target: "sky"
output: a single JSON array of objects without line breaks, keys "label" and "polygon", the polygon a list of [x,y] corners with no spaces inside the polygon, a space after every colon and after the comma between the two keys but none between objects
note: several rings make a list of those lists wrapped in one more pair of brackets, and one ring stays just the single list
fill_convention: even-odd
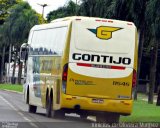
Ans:
[{"label": "sky", "polygon": [[[70,0],[25,0],[23,1],[28,1],[28,2],[33,9],[37,11],[36,12],[40,13],[41,15],[42,13],[42,7],[39,5],[37,4],[47,4],[48,6],[44,8],[44,17],[46,17],[47,13],[49,13],[51,11],[55,10],[59,7],[63,6]],[[75,2],[77,1],[75,0],[71,0]]]}]

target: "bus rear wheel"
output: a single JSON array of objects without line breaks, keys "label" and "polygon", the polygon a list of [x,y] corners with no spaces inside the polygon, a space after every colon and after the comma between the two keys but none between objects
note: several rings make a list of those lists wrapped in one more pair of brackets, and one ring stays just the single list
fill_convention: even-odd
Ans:
[{"label": "bus rear wheel", "polygon": [[120,115],[115,113],[104,113],[102,114],[98,114],[96,117],[96,122],[103,123],[118,123],[119,121]]},{"label": "bus rear wheel", "polygon": [[64,118],[65,116],[65,112],[62,110],[53,110],[53,100],[51,98],[47,98],[46,109],[46,115],[47,117],[58,118]]},{"label": "bus rear wheel", "polygon": [[30,105],[29,103],[28,108],[28,112],[32,113],[36,113],[37,107],[38,106]]},{"label": "bus rear wheel", "polygon": [[51,98],[48,97],[46,101],[46,115],[47,117],[51,117],[52,105],[52,103]]}]

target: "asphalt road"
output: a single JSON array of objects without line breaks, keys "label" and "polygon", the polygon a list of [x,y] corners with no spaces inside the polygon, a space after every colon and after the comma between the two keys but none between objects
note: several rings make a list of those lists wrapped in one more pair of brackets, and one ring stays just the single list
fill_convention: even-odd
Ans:
[{"label": "asphalt road", "polygon": [[65,119],[57,119],[49,118],[45,116],[45,109],[38,107],[37,112],[38,113],[32,114],[33,113],[28,113],[28,105],[25,104],[23,99],[23,95],[18,93],[5,91],[0,91],[0,128],[89,128],[93,127],[94,123],[94,121],[88,119],[84,120],[81,119],[78,115],[74,114],[67,115],[66,114]]}]

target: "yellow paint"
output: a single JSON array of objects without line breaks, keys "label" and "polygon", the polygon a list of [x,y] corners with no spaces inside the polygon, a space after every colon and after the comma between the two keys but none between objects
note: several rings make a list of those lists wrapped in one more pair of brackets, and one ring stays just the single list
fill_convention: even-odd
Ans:
[{"label": "yellow paint", "polygon": [[[61,106],[63,108],[67,108],[74,109],[75,105],[80,105],[80,108],[86,110],[104,111],[109,112],[115,112],[119,113],[130,114],[132,111],[133,101],[131,100],[116,100],[108,99],[104,99],[104,103],[102,104],[94,103],[92,102],[92,98],[87,97],[72,98],[72,97],[72,95],[68,95],[64,94],[62,95],[62,99],[63,103],[62,101]],[[70,99],[73,98],[71,99],[73,100],[68,100],[66,98]]]},{"label": "yellow paint", "polygon": [[[41,89],[41,94],[42,106],[45,107],[46,105],[46,98],[47,88],[49,93],[48,95],[50,95],[51,88],[54,92],[55,90],[54,95],[57,89],[56,86],[57,88],[57,80],[60,79],[61,69],[62,71],[61,66],[61,57],[57,56],[53,57],[50,56],[46,57],[47,56],[43,57],[44,56],[40,57],[40,73]],[[56,99],[56,96],[57,95],[52,96],[55,97],[54,99]],[[56,102],[55,100],[54,102]]]},{"label": "yellow paint", "polygon": [[[131,98],[132,84],[132,75],[131,73],[128,77],[122,78],[98,78],[90,77],[79,74],[72,72],[69,68],[68,71],[68,80],[67,84],[69,87],[67,89],[67,93],[69,94],[83,96],[92,97],[103,98],[118,99],[117,95],[123,95],[127,96]],[[77,80],[86,81],[86,80],[90,82],[91,80],[92,84],[90,85],[81,85],[75,84],[76,79]],[[123,86],[113,85],[113,81],[117,81],[122,82],[124,81],[129,83],[129,86]],[[72,82],[71,80],[72,78]]]},{"label": "yellow paint", "polygon": [[[67,80],[68,80],[67,85],[67,94],[62,93],[62,73],[64,65],[68,63],[69,61],[70,42],[71,34],[72,24],[70,24],[66,42],[65,45],[64,51],[62,57],[40,57],[40,72],[41,76],[40,78],[43,83],[42,85],[41,83],[41,98],[43,107],[46,107],[46,96],[47,88],[49,91],[49,96],[52,88],[54,94],[53,95],[54,103],[52,107],[56,110],[63,108],[69,108],[73,109],[76,104],[80,105],[81,109],[88,110],[93,110],[122,113],[130,114],[132,110],[132,108],[133,102],[131,97],[132,89],[132,73],[128,76],[124,78],[117,78],[113,79],[105,78],[107,79],[101,78],[95,78],[86,76],[79,74],[77,74],[68,69],[68,75],[69,73]],[[101,39],[105,39],[106,40],[112,38],[112,33],[121,29],[123,28],[121,28],[101,26],[97,28],[97,37]],[[79,80],[84,80],[91,81],[93,85],[76,85],[74,81],[70,81],[70,79]],[[129,86],[115,86],[113,85],[113,81],[117,81],[121,82],[125,81],[129,83]],[[136,44],[134,62],[134,69],[137,70],[137,56],[138,58],[137,52],[138,48],[137,47],[137,42]],[[104,103],[100,104],[91,102],[93,98],[97,98],[105,100],[104,101]],[[122,95],[130,97],[131,98],[125,99],[118,99],[117,95]],[[59,105],[57,102],[59,96],[60,97],[60,101]],[[48,74],[51,73],[51,76],[46,76],[46,74]],[[57,95],[59,92],[60,96]]]},{"label": "yellow paint", "polygon": [[107,40],[111,38],[112,38],[112,33],[121,29],[123,28],[111,27],[105,26],[101,26],[97,28],[97,36],[98,38]]},{"label": "yellow paint", "polygon": [[[66,63],[68,63],[69,55],[70,40],[71,30],[71,23],[69,29],[69,30],[67,34],[67,39],[65,45],[64,51],[62,56],[48,57],[40,57],[40,73],[42,74],[41,76],[41,80],[45,81],[45,85],[41,85],[42,93],[41,97],[42,103],[42,105],[45,109],[46,105],[46,98],[47,88],[49,91],[50,94],[51,88],[54,92],[53,96],[54,102],[53,106],[54,110],[56,110],[60,109],[60,104],[63,102],[60,97],[61,97],[62,93],[61,89],[62,85],[62,74],[63,68]],[[47,73],[51,73],[51,76],[47,76],[44,74],[49,74]],[[60,100],[60,103],[58,104],[57,105],[57,100]],[[44,67],[45,62],[50,62],[46,64]],[[60,96],[56,95],[59,94]],[[59,92],[56,91],[58,90]],[[61,99],[58,99],[59,98]]]}]

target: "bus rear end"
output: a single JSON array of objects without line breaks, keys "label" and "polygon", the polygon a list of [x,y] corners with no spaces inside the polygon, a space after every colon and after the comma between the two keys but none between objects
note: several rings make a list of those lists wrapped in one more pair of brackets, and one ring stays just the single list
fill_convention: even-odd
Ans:
[{"label": "bus rear end", "polygon": [[65,108],[76,109],[88,111],[102,112],[111,113],[122,114],[126,115],[131,114],[132,108],[132,89],[134,88],[136,81],[137,55],[136,32],[136,28],[134,24],[129,22],[120,21],[114,20],[90,18],[80,18],[72,21],[72,27],[69,52],[69,62],[64,66],[63,73],[63,83],[62,87],[63,93],[63,100],[62,107]]}]

